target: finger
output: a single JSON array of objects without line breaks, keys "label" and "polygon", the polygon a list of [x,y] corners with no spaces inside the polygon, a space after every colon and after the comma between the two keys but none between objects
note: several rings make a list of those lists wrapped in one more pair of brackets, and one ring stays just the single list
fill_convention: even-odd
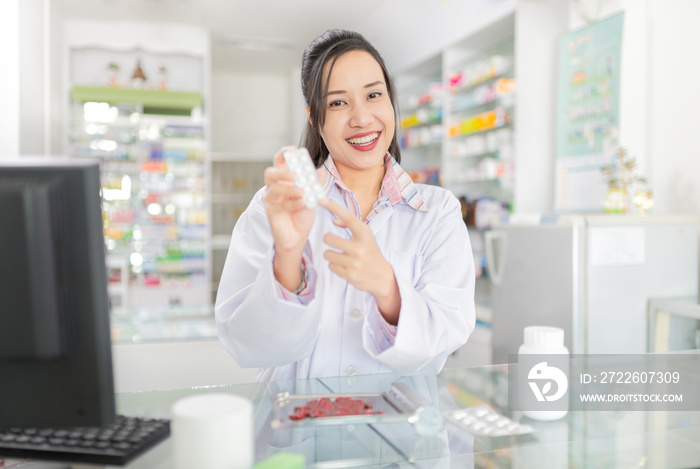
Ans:
[{"label": "finger", "polygon": [[276,182],[284,182],[288,184],[292,183],[296,177],[295,173],[289,170],[285,167],[267,167],[264,171],[264,179],[267,186]]},{"label": "finger", "polygon": [[352,247],[353,245],[352,241],[346,240],[335,235],[330,234],[326,234],[323,239],[324,243],[333,248],[342,252],[346,253],[352,251]]},{"label": "finger", "polygon": [[266,201],[271,201],[278,200],[286,198],[301,198],[304,193],[304,189],[293,185],[285,185],[278,183],[273,183],[267,187],[264,197]]},{"label": "finger", "polygon": [[340,219],[339,218],[335,218],[333,221],[334,224],[338,226],[343,228],[347,228],[347,227],[344,222]]},{"label": "finger", "polygon": [[337,264],[329,264],[329,269],[334,273],[340,277],[346,280],[348,280],[349,275],[350,275],[348,270],[344,267]]},{"label": "finger", "polygon": [[274,159],[274,163],[275,167],[285,167],[286,169],[286,163],[283,156],[284,152],[296,150],[298,148],[295,146],[292,145],[283,147],[275,154]]},{"label": "finger", "polygon": [[305,209],[308,210],[302,198],[299,199],[290,199],[270,204],[265,206],[268,213],[273,213],[294,212]]},{"label": "finger", "polygon": [[331,250],[325,250],[324,253],[324,258],[329,261],[329,265],[334,265],[339,268],[346,270],[349,274],[354,271],[359,271],[361,268],[361,262],[355,257],[342,252],[338,252]]},{"label": "finger", "polygon": [[326,260],[329,261],[329,264],[333,264],[339,266],[347,267],[348,264],[347,255],[341,252],[337,252],[332,250],[326,250],[323,255]]},{"label": "finger", "polygon": [[319,201],[319,204],[335,214],[345,225],[348,228],[355,234],[357,234],[359,229],[365,225],[351,212],[341,207],[341,206],[329,199],[325,198]]}]

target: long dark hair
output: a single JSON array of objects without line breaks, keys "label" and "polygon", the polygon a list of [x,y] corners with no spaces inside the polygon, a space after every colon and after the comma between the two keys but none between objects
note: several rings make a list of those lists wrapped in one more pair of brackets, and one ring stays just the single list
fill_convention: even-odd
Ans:
[{"label": "long dark hair", "polygon": [[[376,49],[359,33],[343,30],[336,29],[327,31],[309,44],[303,54],[301,77],[302,92],[309,110],[310,122],[307,123],[299,145],[307,148],[317,168],[321,166],[327,158],[329,152],[320,134],[325,121],[325,109],[324,98],[326,94],[331,72],[338,57],[349,51],[360,50],[368,52],[379,64],[383,73],[390,101],[394,109],[396,121],[397,109],[394,87],[383,59]],[[401,158],[397,135],[397,125],[395,125],[393,137],[388,151],[399,163]],[[331,65],[325,78],[326,90],[323,89],[324,78],[323,71],[326,64],[332,60]]]}]

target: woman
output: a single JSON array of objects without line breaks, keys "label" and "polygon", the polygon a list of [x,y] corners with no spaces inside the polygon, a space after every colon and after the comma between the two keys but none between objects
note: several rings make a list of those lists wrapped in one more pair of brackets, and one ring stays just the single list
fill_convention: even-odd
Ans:
[{"label": "woman", "polygon": [[381,56],[359,33],[332,29],[313,41],[305,50],[302,66],[302,88],[309,118],[302,145],[310,151],[327,196],[315,210],[306,208],[301,197],[303,190],[293,185],[294,176],[285,165],[281,150],[274,156],[274,166],[265,170],[266,187],[257,193],[235,226],[216,301],[216,318],[220,340],[242,367],[260,366],[259,381],[388,372],[411,373],[438,373],[450,354],[465,343],[474,327],[474,268],[470,245],[458,200],[444,188],[414,184],[398,164],[400,153],[397,143],[394,89]]}]

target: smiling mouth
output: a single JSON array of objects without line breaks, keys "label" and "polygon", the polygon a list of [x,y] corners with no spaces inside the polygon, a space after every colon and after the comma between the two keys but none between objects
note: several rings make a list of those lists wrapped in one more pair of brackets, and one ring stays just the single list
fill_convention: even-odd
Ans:
[{"label": "smiling mouth", "polygon": [[379,138],[380,134],[379,132],[375,132],[362,137],[348,139],[345,141],[352,145],[357,146],[365,146],[370,145],[376,141]]}]

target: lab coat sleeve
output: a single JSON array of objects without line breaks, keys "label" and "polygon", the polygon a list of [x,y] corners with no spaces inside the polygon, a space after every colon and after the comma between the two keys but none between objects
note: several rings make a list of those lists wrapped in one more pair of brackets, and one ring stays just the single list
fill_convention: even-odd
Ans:
[{"label": "lab coat sleeve", "polygon": [[475,327],[475,308],[474,297],[475,269],[467,230],[462,218],[459,202],[454,196],[449,196],[442,207],[431,207],[430,210],[442,210],[419,253],[392,252],[390,261],[393,266],[401,298],[401,306],[397,330],[393,342],[387,338],[379,324],[381,317],[377,308],[370,312],[363,326],[363,346],[370,355],[389,368],[402,374],[421,373],[438,373],[442,368],[448,356],[465,343]]},{"label": "lab coat sleeve", "polygon": [[223,345],[242,367],[269,367],[286,365],[307,357],[311,354],[319,328],[321,312],[314,297],[316,276],[308,243],[304,253],[306,259],[307,279],[310,291],[305,302],[284,299],[273,271],[273,240],[259,192],[235,225],[227,257],[222,274],[216,300],[215,313],[218,336]]}]

